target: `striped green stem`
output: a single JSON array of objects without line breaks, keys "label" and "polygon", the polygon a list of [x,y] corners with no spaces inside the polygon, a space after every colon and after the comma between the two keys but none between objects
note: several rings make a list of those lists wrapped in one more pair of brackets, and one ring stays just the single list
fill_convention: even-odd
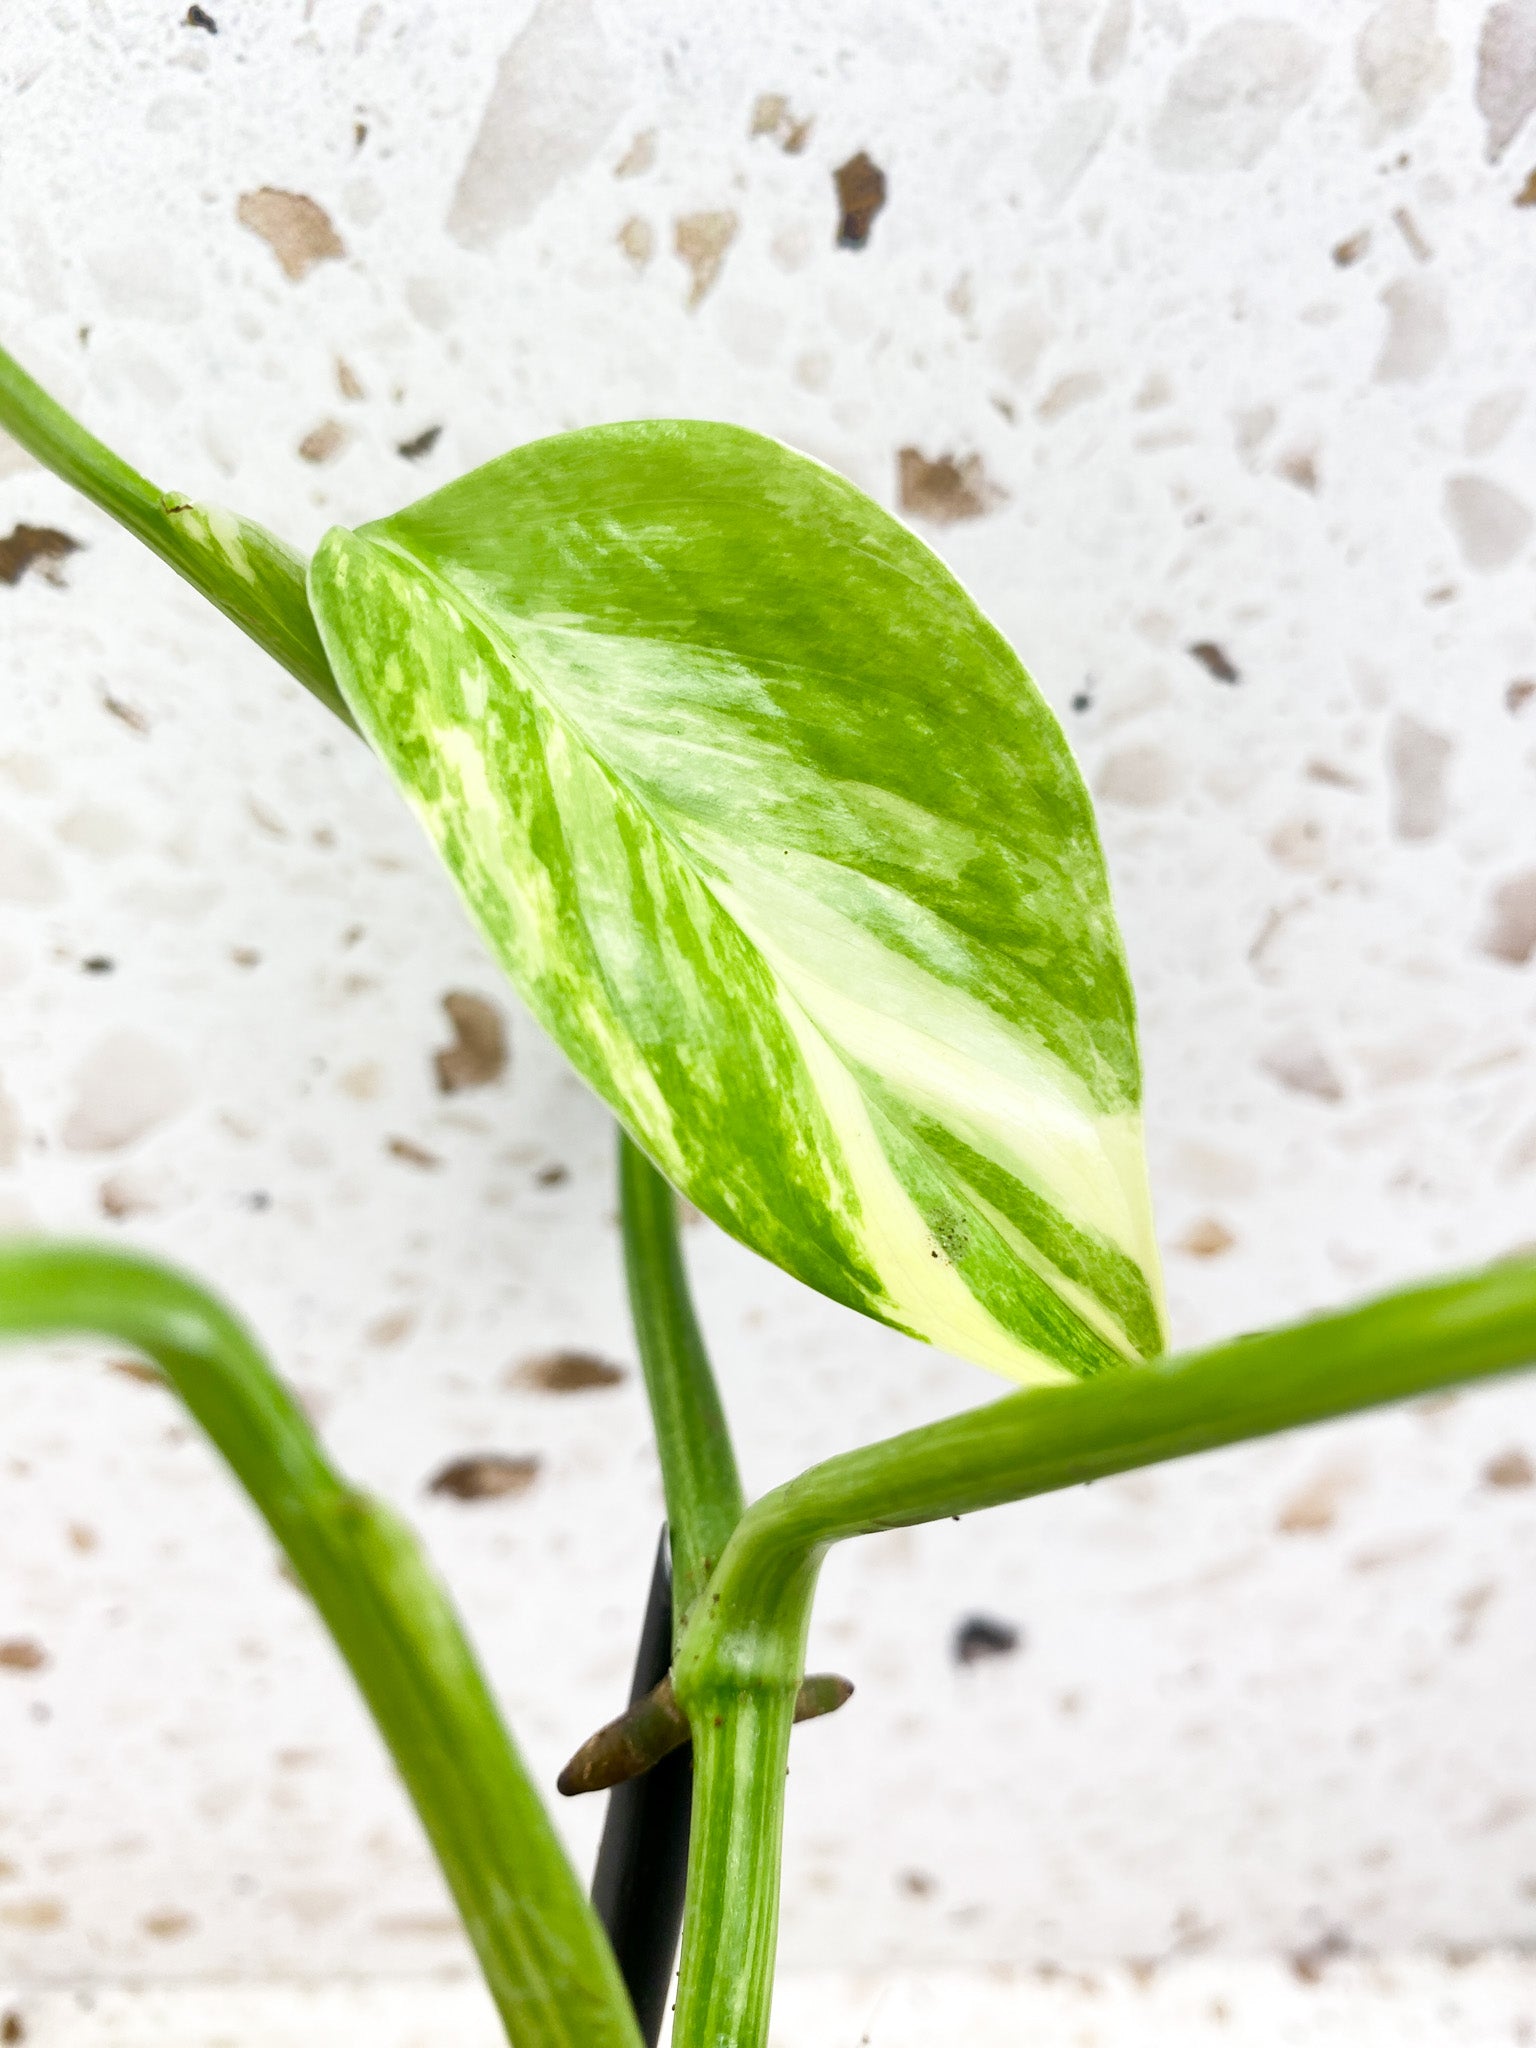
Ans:
[{"label": "striped green stem", "polygon": [[754,1503],[740,1521],[674,1661],[675,1689],[694,1726],[697,1764],[711,1788],[691,1883],[673,2048],[762,2048],[767,2036],[779,1893],[778,1851],[792,1698],[799,1680],[816,1578],[829,1545],[851,1537],[963,1514],[1501,1373],[1536,1362],[1536,1262],[1526,1260],[1392,1295],[1357,1308],[1072,1386],[1033,1389],[820,1464]]},{"label": "striped green stem", "polygon": [[723,1600],[714,1581],[688,1631],[674,1669],[674,1682],[693,1729],[695,1802],[673,2048],[757,2048],[767,2040],[777,1938],[785,1782],[790,1738],[821,1551],[816,1549],[764,1590],[770,1603],[751,1610]]},{"label": "striped green stem", "polygon": [[680,1638],[685,1619],[708,1580],[743,1512],[744,1496],[724,1410],[692,1306],[679,1240],[677,1199],[670,1185],[623,1129],[619,1131],[619,1176],[622,1225],[631,1311],[652,1416],[668,1516],[673,1568],[674,1641]]},{"label": "striped green stem", "polygon": [[467,1927],[514,2048],[640,2048],[640,2039],[614,1958],[507,1731],[449,1600],[409,1532],[387,1509],[346,1484],[328,1464],[305,1418],[240,1322],[193,1282],[147,1259],[87,1246],[15,1242],[0,1246],[0,1340],[94,1333],[129,1344],[153,1360],[227,1462],[282,1548],[347,1663],[417,1809]]},{"label": "striped green stem", "polygon": [[683,1940],[672,2048],[739,2048],[767,2041],[777,1942],[785,1783],[795,1689],[757,1684],[724,1688],[693,1696],[695,1798]]},{"label": "striped green stem", "polygon": [[255,523],[156,488],[78,423],[4,351],[0,349],[0,425],[41,462],[140,539],[270,654],[345,723],[355,724],[337,686],[308,605],[305,559]]}]

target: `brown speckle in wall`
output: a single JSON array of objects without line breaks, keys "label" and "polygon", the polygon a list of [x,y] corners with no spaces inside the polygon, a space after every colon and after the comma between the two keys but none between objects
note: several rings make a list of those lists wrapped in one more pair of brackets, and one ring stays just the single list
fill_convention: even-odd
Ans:
[{"label": "brown speckle in wall", "polygon": [[1343,1500],[1360,1485],[1360,1474],[1354,1466],[1338,1463],[1324,1468],[1285,1503],[1277,1517],[1276,1526],[1281,1534],[1322,1535],[1333,1529]]},{"label": "brown speckle in wall", "polygon": [[526,1493],[538,1477],[541,1461],[536,1455],[522,1454],[481,1453],[463,1456],[447,1462],[431,1479],[427,1489],[430,1493],[466,1502],[513,1497]]},{"label": "brown speckle in wall", "polygon": [[697,307],[712,288],[718,276],[726,253],[738,230],[739,222],[735,213],[727,210],[705,210],[677,218],[674,229],[674,250],[692,274],[687,303],[690,309]]},{"label": "brown speckle in wall", "polygon": [[63,586],[56,565],[80,548],[81,544],[62,530],[18,523],[9,535],[0,540],[0,582],[14,586],[33,564],[41,564],[45,578],[56,585]]},{"label": "brown speckle in wall", "polygon": [[150,731],[150,722],[144,712],[132,704],[106,692],[102,699],[103,708],[112,716],[137,734],[144,735]]},{"label": "brown speckle in wall", "polygon": [[1343,1082],[1327,1056],[1317,1044],[1304,1036],[1294,1036],[1271,1048],[1259,1060],[1260,1067],[1289,1091],[1327,1103],[1340,1102],[1344,1096]]},{"label": "brown speckle in wall", "polygon": [[47,1656],[40,1644],[29,1638],[9,1638],[0,1641],[0,1669],[28,1673],[41,1669],[47,1663]]},{"label": "brown speckle in wall", "polygon": [[655,238],[651,224],[640,215],[628,217],[619,229],[616,239],[621,250],[637,271],[645,268],[654,256]]},{"label": "brown speckle in wall", "polygon": [[1036,415],[1044,424],[1054,422],[1102,395],[1106,387],[1104,377],[1095,370],[1071,371],[1057,379],[1035,407]]},{"label": "brown speckle in wall", "polygon": [[488,1085],[503,1076],[509,1059],[506,1026],[498,1008],[485,997],[465,991],[449,991],[441,1002],[455,1035],[453,1044],[434,1053],[434,1066],[439,1090],[445,1094]]},{"label": "brown speckle in wall", "polygon": [[0,1908],[0,1924],[29,1932],[48,1932],[63,1926],[67,1919],[67,1909],[63,1901],[53,1898],[44,1897],[17,1900]]},{"label": "brown speckle in wall", "polygon": [[627,178],[642,175],[652,168],[656,159],[657,129],[651,128],[638,132],[614,168],[614,177]]},{"label": "brown speckle in wall", "polygon": [[1499,1588],[1495,1581],[1482,1581],[1469,1588],[1456,1598],[1454,1606],[1457,1619],[1451,1635],[1452,1642],[1459,1646],[1465,1646],[1474,1640],[1487,1607],[1497,1596]]},{"label": "brown speckle in wall", "polygon": [[784,95],[777,93],[763,93],[758,96],[753,105],[748,137],[754,140],[762,136],[775,134],[788,114],[788,100]]},{"label": "brown speckle in wall", "polygon": [[327,418],[309,431],[299,442],[297,451],[301,459],[316,465],[328,462],[341,452],[347,440],[347,430],[334,418]]},{"label": "brown speckle in wall", "polygon": [[159,1368],[144,1360],[132,1357],[121,1357],[109,1361],[108,1369],[121,1377],[152,1386],[163,1386],[167,1383]]},{"label": "brown speckle in wall", "polygon": [[1292,1971],[1298,1981],[1309,1985],[1321,1982],[1328,1963],[1347,1953],[1350,1945],[1347,1936],[1338,1930],[1329,1930],[1307,1947],[1292,1954],[1290,1960]]},{"label": "brown speckle in wall", "polygon": [[1425,263],[1433,260],[1433,252],[1411,212],[1405,207],[1398,207],[1393,210],[1392,218],[1410,252],[1418,262]]},{"label": "brown speckle in wall", "polygon": [[1282,456],[1276,465],[1276,474],[1299,489],[1314,495],[1319,490],[1320,479],[1316,455],[1308,450],[1295,450]]},{"label": "brown speckle in wall", "polygon": [[1499,1454],[1489,1461],[1483,1470],[1483,1483],[1491,1488],[1508,1490],[1528,1488],[1536,1483],[1536,1465],[1524,1450],[1516,1448]]},{"label": "brown speckle in wall", "polygon": [[346,251],[326,211],[307,195],[265,187],[240,196],[236,211],[239,222],[263,239],[274,253],[285,275],[292,281],[299,281],[320,262],[344,257]]},{"label": "brown speckle in wall", "polygon": [[401,1308],[381,1314],[366,1326],[364,1336],[370,1344],[383,1348],[402,1342],[412,1334],[419,1318],[413,1308]]},{"label": "brown speckle in wall", "polygon": [[435,1170],[443,1164],[440,1156],[409,1139],[399,1136],[391,1136],[386,1141],[386,1150],[392,1157],[422,1170]]},{"label": "brown speckle in wall", "polygon": [[102,1213],[117,1222],[135,1214],[152,1213],[157,1205],[153,1197],[138,1180],[127,1174],[113,1174],[104,1179],[98,1190],[98,1200]]},{"label": "brown speckle in wall", "polygon": [[797,155],[803,152],[813,125],[810,118],[799,119],[793,114],[787,97],[781,93],[770,92],[759,95],[753,105],[749,133],[750,139],[768,137],[776,141],[786,155]]},{"label": "brown speckle in wall", "polygon": [[1322,757],[1313,757],[1307,762],[1304,772],[1308,780],[1326,787],[1349,790],[1358,790],[1365,787],[1360,778]]},{"label": "brown speckle in wall", "polygon": [[1190,644],[1187,651],[1207,672],[1213,679],[1226,684],[1235,684],[1241,680],[1241,673],[1221,646],[1213,641],[1206,640]]},{"label": "brown speckle in wall", "polygon": [[178,1939],[191,1932],[195,1925],[192,1915],[177,1909],[167,1909],[150,1913],[144,1917],[141,1923],[145,1932],[153,1938],[164,1940]]},{"label": "brown speckle in wall", "polygon": [[930,460],[913,446],[898,450],[898,492],[901,511],[939,525],[984,516],[1005,501],[1006,493],[987,477],[979,454],[959,458],[947,453]]},{"label": "brown speckle in wall", "polygon": [[1178,1248],[1189,1255],[1203,1260],[1217,1257],[1231,1249],[1236,1241],[1233,1232],[1218,1218],[1207,1216],[1193,1222],[1177,1242]]},{"label": "brown speckle in wall", "polygon": [[1485,953],[1512,966],[1525,966],[1536,953],[1536,870],[1529,870],[1512,877],[1494,889],[1491,901],[1491,914],[1480,943]]},{"label": "brown speckle in wall", "polygon": [[432,424],[415,435],[397,443],[397,453],[406,460],[417,461],[423,459],[433,450],[442,432],[442,424]]},{"label": "brown speckle in wall", "polygon": [[507,1373],[507,1385],[557,1394],[565,1394],[616,1386],[628,1377],[624,1369],[592,1353],[571,1349],[560,1349],[530,1357]]},{"label": "brown speckle in wall", "polygon": [[840,248],[860,250],[867,245],[874,220],[887,201],[887,182],[885,174],[863,150],[836,169],[833,175],[840,218],[835,243]]}]

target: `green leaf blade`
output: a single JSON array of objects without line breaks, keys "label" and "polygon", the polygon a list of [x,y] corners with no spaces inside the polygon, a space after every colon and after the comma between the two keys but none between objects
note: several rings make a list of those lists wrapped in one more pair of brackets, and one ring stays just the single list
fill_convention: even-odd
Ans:
[{"label": "green leaf blade", "polygon": [[704,423],[655,422],[568,435],[518,451],[358,535],[332,533],[311,566],[311,600],[344,695],[414,803],[524,999],[669,1178],[729,1231],[830,1296],[1023,1380],[1051,1379],[1136,1361],[1161,1347],[1160,1291],[1141,1148],[1134,1011],[1090,806],[1055,721],[1006,644],[927,548],[853,487],[772,441]]}]

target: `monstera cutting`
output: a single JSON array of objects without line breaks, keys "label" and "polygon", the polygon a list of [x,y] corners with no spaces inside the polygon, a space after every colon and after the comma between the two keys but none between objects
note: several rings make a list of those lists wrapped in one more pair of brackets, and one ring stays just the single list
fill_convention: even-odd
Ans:
[{"label": "monstera cutting", "polygon": [[[932,552],[850,483],[777,443],[732,426],[677,420],[599,427],[533,443],[360,531],[333,530],[309,564],[258,526],[148,485],[0,354],[0,424],[170,562],[371,744],[431,834],[488,943],[528,1006],[618,1118],[626,1271],[670,1521],[629,1709],[582,1747],[559,1780],[565,1792],[615,1788],[589,1904],[447,1602],[403,1525],[336,1476],[247,1332],[190,1280],[120,1251],[29,1243],[0,1247],[0,1337],[106,1331],[157,1363],[263,1514],[350,1666],[422,1818],[516,2048],[634,2048],[658,2040],[682,1917],[674,2048],[764,2048],[771,2000],[786,1767],[792,1722],[844,1704],[848,1682],[802,1669],[818,1567],[833,1542],[1001,1503],[1522,1365],[1536,1356],[1536,1263],[1526,1259],[1200,1353],[1169,1356],[1142,1138],[1134,1006],[1090,804],[1059,727],[1012,651]],[[818,1465],[750,1506],[686,1288],[674,1189],[732,1234],[824,1295],[1024,1383],[992,1404]]]}]

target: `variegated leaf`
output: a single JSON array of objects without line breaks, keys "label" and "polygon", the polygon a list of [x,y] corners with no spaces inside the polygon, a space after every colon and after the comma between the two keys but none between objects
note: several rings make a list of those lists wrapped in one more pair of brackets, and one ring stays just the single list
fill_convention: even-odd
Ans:
[{"label": "variegated leaf", "polygon": [[776,443],[725,425],[654,421],[575,432],[521,448],[385,521],[328,535],[310,569],[311,601],[343,693],[441,849],[480,925],[533,1012],[677,1187],[736,1237],[833,1298],[1024,1381],[1088,1374],[1151,1356],[1162,1344],[1160,1292],[1142,1149],[1134,1010],[1090,806],[1057,724],[1008,646],[929,549],[849,483]]}]

